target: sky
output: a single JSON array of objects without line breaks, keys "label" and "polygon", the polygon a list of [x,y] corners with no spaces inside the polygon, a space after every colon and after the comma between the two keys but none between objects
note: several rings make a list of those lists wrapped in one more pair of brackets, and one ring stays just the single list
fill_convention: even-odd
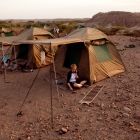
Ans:
[{"label": "sky", "polygon": [[0,0],[1,5],[0,10],[0,19],[46,19],[65,18],[90,18],[94,15],[100,12],[120,11],[135,12],[140,12],[140,0]]}]

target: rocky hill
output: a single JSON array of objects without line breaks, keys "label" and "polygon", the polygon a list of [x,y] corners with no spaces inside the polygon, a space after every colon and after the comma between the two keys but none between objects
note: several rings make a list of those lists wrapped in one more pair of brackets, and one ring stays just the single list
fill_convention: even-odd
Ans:
[{"label": "rocky hill", "polygon": [[112,12],[103,13],[101,12],[93,16],[91,19],[87,20],[85,24],[86,24],[86,26],[92,27],[103,26],[107,27],[114,26],[124,26],[128,28],[139,26],[140,26],[140,13],[123,12],[115,11],[110,11]]}]

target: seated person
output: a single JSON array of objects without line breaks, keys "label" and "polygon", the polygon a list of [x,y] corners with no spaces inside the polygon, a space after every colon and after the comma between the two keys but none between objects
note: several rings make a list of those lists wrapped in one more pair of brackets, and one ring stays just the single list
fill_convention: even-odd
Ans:
[{"label": "seated person", "polygon": [[79,88],[80,88],[88,81],[85,80],[81,81],[80,82],[78,78],[79,78],[77,71],[77,67],[76,64],[72,64],[70,68],[72,69],[68,72],[67,77],[67,84],[70,90],[73,91],[74,87]]},{"label": "seated person", "polygon": [[11,61],[8,56],[4,56],[1,63],[2,64],[2,68],[9,67],[11,63]]},{"label": "seated person", "polygon": [[12,70],[16,70],[18,65],[14,63],[13,64],[8,56],[4,56],[1,63],[2,65],[2,69],[6,68],[6,69],[14,71]]}]

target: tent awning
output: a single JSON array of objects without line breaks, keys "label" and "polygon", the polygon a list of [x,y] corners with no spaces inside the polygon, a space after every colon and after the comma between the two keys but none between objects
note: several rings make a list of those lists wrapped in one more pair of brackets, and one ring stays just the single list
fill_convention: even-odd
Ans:
[{"label": "tent awning", "polygon": [[0,42],[4,44],[8,44],[11,45],[12,43],[18,41],[16,40],[20,41],[18,40],[28,39],[26,37],[12,36],[10,37],[0,37]]},{"label": "tent awning", "polygon": [[85,42],[83,40],[76,38],[55,38],[57,39],[53,39],[41,40],[20,40],[14,41],[14,43],[19,44],[44,44],[48,45],[55,46],[66,44],[78,42]]}]

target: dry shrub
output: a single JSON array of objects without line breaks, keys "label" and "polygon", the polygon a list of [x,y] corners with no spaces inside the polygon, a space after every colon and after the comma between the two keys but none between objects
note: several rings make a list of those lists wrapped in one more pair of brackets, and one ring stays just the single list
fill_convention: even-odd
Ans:
[{"label": "dry shrub", "polygon": [[107,35],[109,35],[109,30],[106,28],[102,26],[99,26],[95,28],[101,31]]},{"label": "dry shrub", "polygon": [[140,37],[140,30],[134,30],[133,32],[133,36],[136,37]]},{"label": "dry shrub", "polygon": [[126,27],[117,26],[113,26],[109,29],[108,33],[109,31],[109,35],[114,35],[121,30],[124,30],[125,28]]},{"label": "dry shrub", "polygon": [[125,30],[123,33],[124,35],[129,36],[133,36],[133,32],[128,30]]},{"label": "dry shrub", "polygon": [[128,36],[139,37],[140,37],[140,30],[132,30],[134,31],[125,30],[124,33],[124,35]]}]

